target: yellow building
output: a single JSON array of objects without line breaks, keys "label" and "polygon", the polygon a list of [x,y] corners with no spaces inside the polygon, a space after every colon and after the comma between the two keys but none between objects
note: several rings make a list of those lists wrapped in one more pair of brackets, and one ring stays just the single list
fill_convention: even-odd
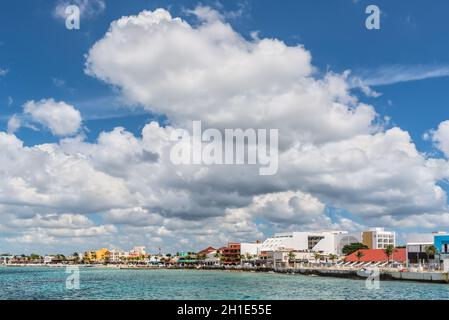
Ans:
[{"label": "yellow building", "polygon": [[86,251],[83,256],[83,260],[86,262],[91,262],[96,261],[96,252],[94,251]]},{"label": "yellow building", "polygon": [[103,248],[97,251],[96,252],[96,261],[99,262],[103,262],[109,259],[110,253],[109,249]]},{"label": "yellow building", "polygon": [[86,251],[83,256],[83,260],[88,263],[91,262],[104,262],[109,259],[110,255],[110,251],[108,249],[104,248],[101,249],[97,251]]}]

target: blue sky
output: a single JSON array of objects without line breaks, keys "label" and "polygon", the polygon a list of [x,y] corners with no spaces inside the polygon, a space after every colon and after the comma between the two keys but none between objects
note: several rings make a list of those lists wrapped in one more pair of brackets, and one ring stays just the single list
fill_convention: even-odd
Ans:
[{"label": "blue sky", "polygon": [[[232,3],[224,2],[218,6],[216,1],[204,1],[200,3],[231,12],[243,11],[241,15],[229,20],[235,29],[247,36],[253,31],[259,31],[261,37],[278,38],[290,45],[302,44],[313,53],[313,64],[323,71],[330,69],[338,73],[350,69],[356,74],[368,74],[389,66],[404,66],[412,70],[421,66],[432,68],[449,65],[449,44],[446,37],[449,27],[445,20],[446,13],[449,8],[447,1],[432,1],[432,7],[421,1],[375,1],[382,11],[381,30],[370,31],[363,27],[367,16],[364,11],[370,1],[283,1],[282,5],[272,1],[264,0]],[[2,128],[6,125],[6,117],[20,110],[26,100],[50,97],[76,104],[87,121],[86,125],[92,133],[91,137],[96,137],[99,130],[111,128],[119,124],[136,133],[151,116],[139,109],[132,112],[121,108],[120,102],[115,101],[116,93],[108,86],[83,73],[86,52],[107,30],[110,22],[124,15],[135,14],[145,9],[170,8],[173,15],[182,15],[188,20],[193,18],[183,14],[185,9],[194,7],[199,3],[195,1],[127,1],[107,0],[107,10],[93,18],[82,20],[82,28],[78,31],[69,31],[64,28],[64,21],[54,18],[52,11],[55,5],[54,1],[36,0],[22,0],[2,4],[0,38],[2,42],[0,53],[1,66],[9,70],[8,75],[0,81],[0,98],[2,109]],[[429,146],[420,139],[425,130],[436,127],[442,119],[449,118],[449,96],[445,89],[449,84],[449,76],[430,79],[385,85],[374,88],[383,94],[380,98],[369,100],[380,114],[391,116],[393,123],[409,131],[422,151],[428,151]],[[31,143],[45,141],[51,137],[24,130],[20,135],[25,141]],[[8,97],[15,101],[8,107]],[[112,118],[109,120],[96,120],[96,118]],[[114,106],[113,110],[102,105]]]},{"label": "blue sky", "polygon": [[[0,131],[6,131],[9,119],[15,114],[21,114],[26,102],[52,98],[73,106],[81,112],[85,142],[95,144],[100,133],[108,132],[120,126],[137,137],[141,137],[141,131],[150,121],[158,121],[162,126],[171,123],[170,116],[161,112],[154,112],[144,103],[128,104],[123,98],[121,85],[112,85],[85,73],[86,56],[95,43],[104,37],[111,22],[125,16],[133,16],[144,10],[166,9],[175,17],[180,17],[196,28],[200,23],[196,17],[186,12],[198,6],[208,6],[220,12],[235,31],[250,42],[252,32],[257,32],[259,39],[278,39],[291,47],[302,45],[310,52],[317,79],[331,72],[341,74],[351,69],[351,77],[358,77],[381,95],[374,97],[365,95],[360,88],[352,88],[351,94],[374,108],[381,118],[389,118],[383,129],[398,127],[410,134],[419,151],[443,159],[445,154],[431,141],[423,139],[424,134],[449,118],[449,43],[447,39],[449,28],[446,17],[449,10],[449,3],[444,0],[434,0],[431,4],[421,1],[374,1],[382,11],[380,31],[365,29],[366,8],[372,1],[355,0],[277,1],[262,0],[233,2],[226,1],[178,1],[108,0],[104,10],[81,17],[81,30],[66,30],[63,19],[54,15],[55,7],[62,1],[34,0],[20,0],[2,3],[0,13],[0,70],[6,71],[0,78]],[[328,214],[333,220],[337,217],[349,218],[356,223],[364,224],[362,217],[350,212],[351,203],[346,208],[339,201],[329,200],[333,197],[315,185],[308,190],[326,204]],[[23,126],[13,133],[27,146],[58,142],[60,138],[49,130],[38,126]],[[95,211],[89,217],[97,226],[103,223],[102,212]],[[429,232],[417,225],[409,227],[406,232]],[[444,177],[435,183],[447,191]],[[264,224],[265,217],[253,219],[256,224]],[[261,226],[268,234],[277,228]],[[186,243],[194,247],[200,245],[187,239]],[[106,245],[114,242],[109,238],[101,240]],[[125,246],[128,240],[116,240]],[[283,189],[278,185],[268,190]],[[79,248],[72,244],[65,248]],[[84,214],[83,209],[73,214]],[[169,248],[180,248],[171,243]],[[51,214],[62,212],[51,210]]]}]

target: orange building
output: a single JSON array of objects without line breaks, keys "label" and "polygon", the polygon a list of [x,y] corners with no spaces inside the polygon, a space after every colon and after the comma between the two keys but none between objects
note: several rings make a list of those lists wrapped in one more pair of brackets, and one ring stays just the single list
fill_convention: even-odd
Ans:
[{"label": "orange building", "polygon": [[241,259],[240,255],[241,251],[241,247],[240,243],[229,243],[228,246],[220,249],[223,257],[223,264],[228,265],[235,265],[240,264]]}]

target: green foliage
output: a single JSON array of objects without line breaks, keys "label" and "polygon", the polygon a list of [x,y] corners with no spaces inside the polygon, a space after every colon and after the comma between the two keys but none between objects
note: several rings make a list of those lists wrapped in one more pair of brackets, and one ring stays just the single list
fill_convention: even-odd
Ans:
[{"label": "green foliage", "polygon": [[427,257],[428,260],[431,256],[435,256],[436,252],[436,247],[434,245],[430,245],[425,247],[425,250]]},{"label": "green foliage", "polygon": [[334,254],[330,254],[329,257],[329,259],[333,262],[338,259],[338,256]]},{"label": "green foliage", "polygon": [[365,245],[361,243],[352,243],[348,245],[343,246],[342,253],[345,255],[349,255],[359,250],[364,249],[368,249],[368,246]]},{"label": "green foliage", "polygon": [[32,254],[29,256],[30,260],[40,260],[42,257],[40,255],[36,254]]},{"label": "green foliage", "polygon": [[394,246],[392,245],[388,245],[384,250],[384,251],[387,256],[389,261],[391,255],[393,254],[394,250]]}]

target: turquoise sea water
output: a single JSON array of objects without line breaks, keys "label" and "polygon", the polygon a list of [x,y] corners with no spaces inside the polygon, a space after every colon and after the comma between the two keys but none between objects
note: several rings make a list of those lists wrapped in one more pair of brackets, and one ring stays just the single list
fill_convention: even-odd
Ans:
[{"label": "turquoise sea water", "polygon": [[296,275],[216,271],[182,270],[129,270],[90,268],[80,268],[80,290],[66,290],[66,283],[67,275],[64,268],[32,268],[0,267],[0,300],[11,299],[157,299],[196,299],[200,300],[233,299],[372,299],[449,299],[449,285],[392,281],[381,281],[379,290],[367,290],[363,280],[354,280]]}]

